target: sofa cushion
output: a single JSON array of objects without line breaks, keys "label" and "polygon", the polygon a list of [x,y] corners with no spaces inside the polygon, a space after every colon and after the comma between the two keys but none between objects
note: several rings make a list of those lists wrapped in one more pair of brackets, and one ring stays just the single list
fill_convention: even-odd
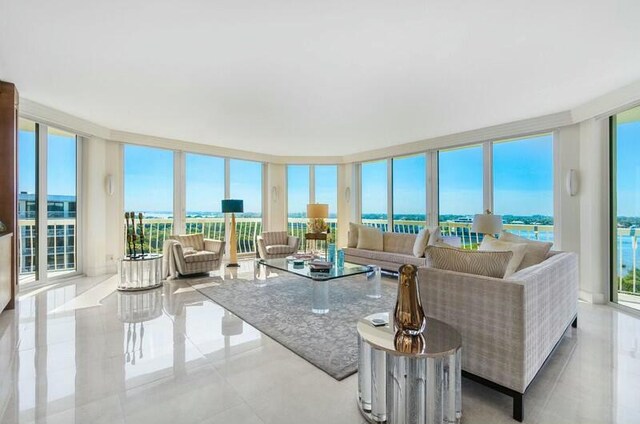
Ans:
[{"label": "sofa cushion", "polygon": [[424,257],[424,252],[427,246],[429,239],[430,234],[428,228],[423,228],[416,236],[413,248],[413,252],[412,252],[415,257]]},{"label": "sofa cushion", "polygon": [[359,228],[362,227],[366,227],[365,225],[353,223],[351,221],[349,224],[348,239],[347,247],[348,246],[349,247],[356,248],[358,243]]},{"label": "sofa cushion", "polygon": [[178,241],[182,246],[184,251],[190,249],[188,248],[199,251],[204,249],[204,234],[190,234],[188,235],[174,235],[168,238]]},{"label": "sofa cushion", "polygon": [[413,255],[413,250],[417,236],[413,234],[386,232],[383,235],[383,249],[385,252],[398,253],[408,255]]},{"label": "sofa cushion", "polygon": [[214,261],[218,259],[218,254],[213,252],[203,251],[199,251],[194,253],[183,256],[186,263],[207,262]]},{"label": "sofa cushion", "polygon": [[438,269],[460,272],[469,274],[480,275],[497,278],[503,278],[513,254],[511,251],[499,252],[495,252],[472,250],[468,250],[444,247],[428,246],[425,252],[426,261],[428,266]]},{"label": "sofa cushion", "polygon": [[436,245],[437,243],[441,243],[445,242],[441,234],[439,226],[436,226],[432,227],[428,227],[429,233],[429,237],[427,245]]},{"label": "sofa cushion", "polygon": [[360,249],[375,250],[382,251],[384,246],[383,237],[382,231],[376,228],[372,227],[364,226],[358,227],[358,241],[357,248]]},{"label": "sofa cushion", "polygon": [[425,258],[418,258],[412,255],[409,255],[379,251],[368,250],[352,248],[344,248],[345,255],[364,259],[371,262],[373,264],[380,261],[385,262],[397,263],[398,265],[407,264],[412,264],[418,266],[425,266]]},{"label": "sofa cushion", "polygon": [[513,243],[499,240],[489,235],[485,235],[478,250],[483,251],[490,251],[494,252],[501,251],[509,251],[514,252],[503,278],[508,277],[516,272],[522,261],[527,249],[527,244],[523,243]]},{"label": "sofa cushion", "polygon": [[294,253],[294,249],[291,246],[287,245],[270,245],[265,247],[268,254],[279,254],[290,253]]},{"label": "sofa cushion", "polygon": [[499,240],[508,242],[519,243],[525,243],[527,246],[526,252],[522,261],[518,268],[520,270],[543,262],[547,257],[553,243],[549,242],[543,242],[529,239],[504,231],[499,235]]},{"label": "sofa cushion", "polygon": [[265,246],[278,245],[288,245],[288,235],[286,231],[275,231],[273,232],[263,232],[262,235],[264,242]]}]

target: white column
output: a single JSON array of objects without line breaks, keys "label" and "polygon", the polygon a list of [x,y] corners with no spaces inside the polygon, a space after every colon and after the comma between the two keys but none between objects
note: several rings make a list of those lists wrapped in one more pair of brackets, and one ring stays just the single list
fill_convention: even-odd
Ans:
[{"label": "white column", "polygon": [[580,208],[579,218],[580,222],[580,298],[595,303],[605,303],[609,300],[610,277],[609,267],[610,249],[609,201],[608,126],[608,119],[589,119],[580,124],[580,174],[581,178],[579,194]]},{"label": "white column", "polygon": [[287,199],[286,176],[286,165],[280,164],[269,163],[265,165],[267,170],[266,175],[267,175],[265,183],[267,193],[268,219],[265,224],[265,231],[285,231],[287,228]]},{"label": "white column", "polygon": [[37,176],[38,182],[37,192],[38,210],[37,230],[38,238],[38,253],[37,280],[42,283],[47,281],[47,268],[48,262],[47,258],[48,250],[47,212],[48,208],[47,201],[47,137],[48,126],[39,123],[37,133],[38,165]]},{"label": "white column", "polygon": [[478,213],[484,213],[484,211],[489,210],[493,213],[494,212],[493,191],[493,142],[484,142],[483,145],[483,211],[478,211]]},{"label": "white column", "polygon": [[337,178],[337,212],[338,232],[336,236],[336,243],[338,247],[346,247],[347,243],[348,229],[349,222],[359,222],[360,216],[357,204],[359,195],[358,184],[354,179],[357,172],[358,164],[341,164],[337,166],[338,173]]},{"label": "white column", "polygon": [[580,181],[580,124],[559,128],[553,133],[554,195],[554,249],[580,253],[580,192],[572,197],[566,190],[566,176],[570,169],[578,170],[578,177]]},{"label": "white column", "polygon": [[388,157],[387,161],[387,199],[388,231],[392,232],[394,228],[393,223],[393,159]]},{"label": "white column", "polygon": [[186,230],[186,177],[185,154],[181,151],[174,151],[174,164],[173,187],[173,213],[174,217],[173,230],[173,234],[185,234]]},{"label": "white column", "polygon": [[107,176],[106,165],[106,149],[107,143],[104,139],[92,138],[78,138],[82,153],[80,162],[83,176],[82,187],[78,187],[79,198],[80,202],[79,209],[82,213],[83,218],[76,236],[82,241],[82,248],[77,248],[78,256],[82,256],[84,267],[84,273],[88,276],[102,275],[107,271],[107,224],[108,220],[107,207],[108,197],[106,183]]},{"label": "white column", "polygon": [[439,224],[439,202],[438,179],[438,151],[430,151],[426,153],[427,158],[426,162],[427,166],[427,182],[426,186],[427,190],[427,197],[426,201],[427,221],[427,226],[435,226]]}]

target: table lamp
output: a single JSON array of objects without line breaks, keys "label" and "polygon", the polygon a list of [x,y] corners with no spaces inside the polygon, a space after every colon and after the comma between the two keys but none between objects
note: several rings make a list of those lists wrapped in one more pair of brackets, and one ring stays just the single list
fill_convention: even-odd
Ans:
[{"label": "table lamp", "polygon": [[484,235],[494,235],[501,232],[503,228],[502,216],[492,214],[490,210],[486,210],[486,213],[482,214],[477,214],[474,216],[473,223],[471,228],[471,232],[480,233]]},{"label": "table lamp", "polygon": [[309,224],[308,224],[310,232],[318,233],[326,231],[328,228],[324,220],[328,218],[329,206],[328,204],[307,204],[307,217],[309,220]]},{"label": "table lamp", "polygon": [[235,213],[243,213],[243,200],[233,199],[223,199],[221,205],[222,213],[231,213],[231,231],[229,240],[230,246],[230,261],[227,267],[238,267],[237,258],[237,245],[236,228]]}]

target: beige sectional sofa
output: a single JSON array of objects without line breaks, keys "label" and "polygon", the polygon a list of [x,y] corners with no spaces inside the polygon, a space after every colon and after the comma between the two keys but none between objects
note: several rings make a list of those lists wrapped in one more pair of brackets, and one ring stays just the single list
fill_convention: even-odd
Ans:
[{"label": "beige sectional sofa", "polygon": [[578,274],[578,259],[576,253],[562,252],[549,252],[545,261],[526,267],[503,279],[427,267],[420,267],[418,273],[420,292],[423,307],[427,315],[452,325],[462,334],[462,368],[466,376],[514,397],[513,414],[515,420],[523,421],[523,396],[531,382],[561,339],[570,324],[577,325]]},{"label": "beige sectional sofa", "polygon": [[[393,272],[397,272],[399,267],[404,264],[412,264],[418,266],[422,266],[426,265],[426,260],[423,253],[418,256],[414,255],[414,247],[418,234],[411,234],[384,232],[382,235],[383,241],[381,250],[364,249],[356,247],[348,247],[344,248],[346,262],[364,265],[378,265],[384,270]],[[445,243],[458,248],[461,240],[457,237],[440,237],[439,234],[433,237],[437,237],[437,241]],[[353,246],[353,236],[350,235],[351,246]]]}]

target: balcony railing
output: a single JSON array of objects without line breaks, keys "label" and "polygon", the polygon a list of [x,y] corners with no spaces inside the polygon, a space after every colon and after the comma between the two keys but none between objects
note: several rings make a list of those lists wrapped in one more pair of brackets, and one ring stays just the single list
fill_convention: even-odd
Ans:
[{"label": "balcony railing", "polygon": [[[74,219],[53,219],[48,221],[47,270],[66,271],[75,269],[77,261]],[[640,295],[640,273],[637,269],[637,257],[639,232],[632,228],[618,228],[617,233],[617,249],[618,253],[617,276],[617,288],[620,293]],[[32,273],[36,270],[37,234],[34,219],[19,220],[19,230],[20,274]],[[164,241],[173,231],[173,219],[145,219],[145,244],[148,251],[160,253]],[[255,237],[262,232],[261,218],[237,218],[238,254],[255,254]],[[224,218],[186,218],[187,233],[204,233],[206,238],[210,238],[223,240],[225,235]],[[459,236],[464,248],[473,248],[481,242],[483,236],[471,232],[471,223],[449,222],[440,222],[441,234],[449,236]],[[525,237],[546,241],[553,241],[553,225],[504,224],[506,230]],[[290,234],[300,237],[303,243],[307,220],[303,218],[289,218],[288,223],[288,230]],[[406,233],[417,233],[425,225],[419,221],[395,221],[394,226],[395,232]],[[386,220],[364,219],[363,223],[387,230],[388,224]],[[335,219],[328,220],[332,233],[336,235],[337,223]]]}]

